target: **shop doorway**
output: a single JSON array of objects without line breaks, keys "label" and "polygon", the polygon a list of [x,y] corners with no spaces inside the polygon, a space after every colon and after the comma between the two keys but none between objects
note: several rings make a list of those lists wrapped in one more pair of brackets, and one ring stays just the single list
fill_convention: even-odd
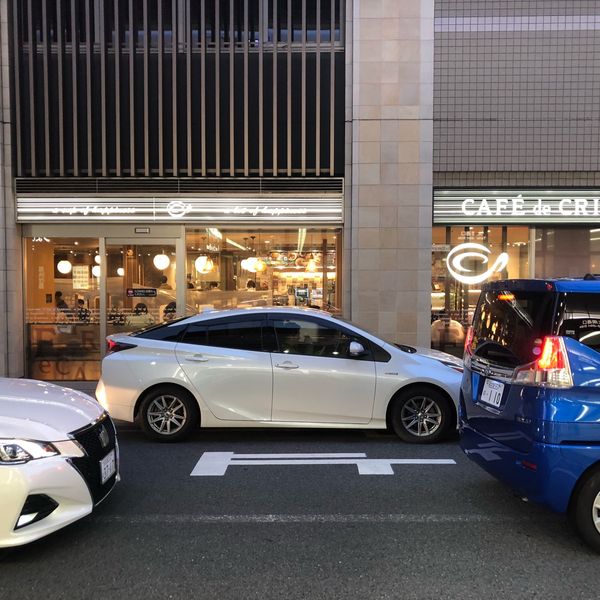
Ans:
[{"label": "shop doorway", "polygon": [[91,237],[83,226],[80,236],[53,235],[56,231],[44,231],[44,235],[31,235],[24,238],[26,293],[25,345],[27,376],[35,379],[74,382],[95,382],[100,376],[102,359],[106,351],[106,337],[114,333],[129,332],[185,314],[185,246],[183,238],[172,237],[134,240],[131,236],[122,238]]}]

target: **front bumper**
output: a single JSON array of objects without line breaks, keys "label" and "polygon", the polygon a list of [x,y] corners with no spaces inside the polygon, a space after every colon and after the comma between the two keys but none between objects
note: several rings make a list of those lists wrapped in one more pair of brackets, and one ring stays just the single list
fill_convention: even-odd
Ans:
[{"label": "front bumper", "polygon": [[[118,447],[113,424],[106,416],[101,422],[93,424],[74,434],[86,451],[87,456],[79,458],[69,458],[61,455],[29,461],[23,464],[0,466],[0,548],[23,545],[45,536],[91,513],[95,505],[102,501],[111,490],[119,479],[119,470]],[[40,494],[45,495],[58,505],[53,511],[42,519],[22,527],[16,528],[22,510],[29,497]],[[116,473],[101,485],[99,460],[114,449],[116,464]],[[109,442],[103,449],[98,450],[92,437],[103,424],[108,431]]]},{"label": "front bumper", "polygon": [[600,461],[600,446],[586,446],[582,445],[533,443],[529,453],[520,452],[481,433],[461,420],[460,427],[460,445],[466,455],[493,476],[509,486],[519,494],[534,502],[545,505],[557,512],[566,512],[574,489],[582,474],[591,466]]}]

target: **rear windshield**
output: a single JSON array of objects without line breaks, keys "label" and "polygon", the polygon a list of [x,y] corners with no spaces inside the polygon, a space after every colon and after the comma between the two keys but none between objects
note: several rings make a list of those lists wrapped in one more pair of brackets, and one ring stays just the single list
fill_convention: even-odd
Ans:
[{"label": "rear windshield", "polygon": [[552,333],[553,317],[556,294],[543,292],[506,291],[490,291],[482,293],[474,316],[472,349],[474,355],[504,367],[512,368],[531,362],[537,358],[541,341],[544,336]]},{"label": "rear windshield", "polygon": [[600,352],[600,294],[586,293],[567,293],[561,295],[558,309],[559,321],[558,334],[570,337],[595,350]]}]

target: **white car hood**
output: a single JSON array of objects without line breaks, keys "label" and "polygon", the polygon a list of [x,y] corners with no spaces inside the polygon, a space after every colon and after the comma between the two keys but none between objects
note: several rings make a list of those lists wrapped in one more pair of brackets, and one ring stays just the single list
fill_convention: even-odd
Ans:
[{"label": "white car hood", "polygon": [[394,344],[394,345],[387,343],[388,348],[392,350],[395,356],[400,356],[405,360],[407,356],[417,358],[424,357],[448,364],[448,366],[453,365],[461,369],[463,368],[463,360],[447,353],[430,348],[415,346],[408,346],[409,348],[413,348],[417,352],[407,352]]},{"label": "white car hood", "polygon": [[444,352],[433,349],[422,347],[416,347],[417,353],[424,356],[449,363],[453,363],[462,368],[463,366],[463,360],[457,357]]},{"label": "white car hood", "polygon": [[68,439],[68,433],[83,427],[99,418],[104,411],[102,407],[92,398],[84,393],[45,382],[22,379],[0,378],[0,438],[23,438],[44,441],[56,441]]}]

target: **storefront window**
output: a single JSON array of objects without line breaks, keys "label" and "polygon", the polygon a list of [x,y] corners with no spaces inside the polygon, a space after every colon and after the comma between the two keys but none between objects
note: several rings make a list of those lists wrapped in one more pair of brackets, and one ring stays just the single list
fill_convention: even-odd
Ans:
[{"label": "storefront window", "polygon": [[176,295],[176,254],[174,245],[162,244],[149,244],[139,245],[130,244],[126,245],[106,245],[107,264],[106,268],[107,296],[107,333],[132,332],[162,322],[173,319],[177,314]]},{"label": "storefront window", "polygon": [[186,313],[190,314],[205,307],[224,308],[276,305],[316,307],[337,313],[340,309],[340,298],[338,269],[339,245],[341,234],[339,230],[314,230],[303,228],[280,231],[230,231],[213,228],[188,230],[186,237]]},{"label": "storefront window", "polygon": [[562,227],[560,228],[535,228],[535,275],[540,278],[553,277],[581,277],[588,273],[600,273],[600,228],[585,229],[573,227]]},{"label": "storefront window", "polygon": [[46,380],[97,380],[100,372],[99,321],[99,295],[100,257],[98,253],[98,239],[69,239],[37,237],[25,238],[26,282],[26,344],[28,377]]},{"label": "storefront window", "polygon": [[460,356],[463,348],[465,332],[472,318],[483,282],[507,278],[527,278],[530,272],[530,256],[529,229],[525,227],[507,227],[466,226],[462,227],[433,227],[432,265],[432,314],[431,337],[432,347]]}]

